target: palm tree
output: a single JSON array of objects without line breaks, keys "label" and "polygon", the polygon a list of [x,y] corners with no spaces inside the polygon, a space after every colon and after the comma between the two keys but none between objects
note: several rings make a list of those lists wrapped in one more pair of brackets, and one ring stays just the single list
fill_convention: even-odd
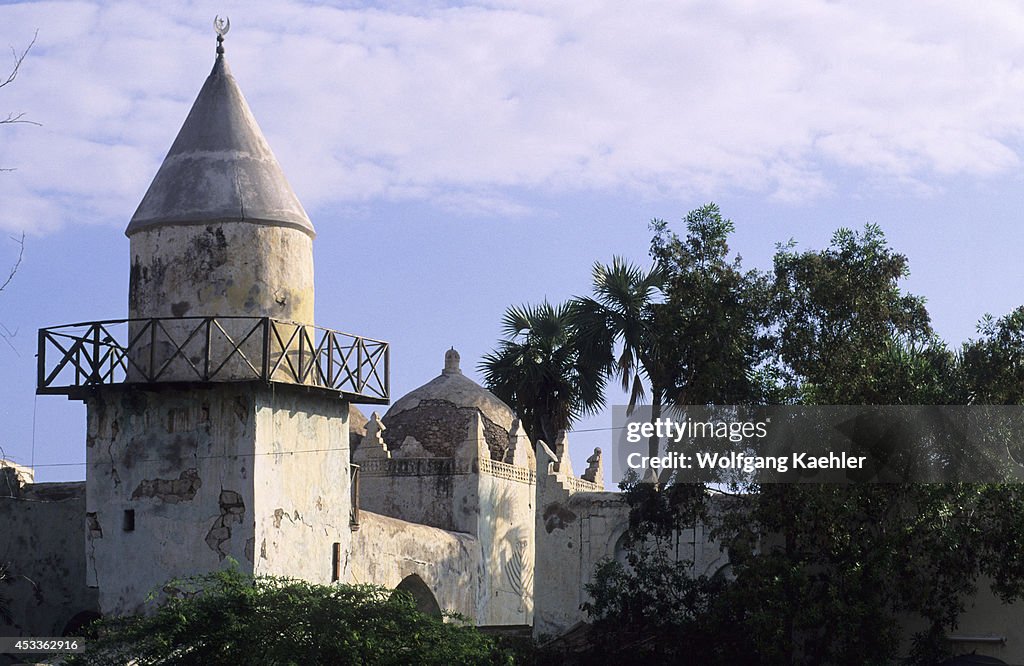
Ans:
[{"label": "palm tree", "polygon": [[[588,357],[599,358],[603,355],[608,361],[604,367],[607,375],[618,378],[624,391],[629,393],[627,415],[633,412],[637,404],[645,399],[644,377],[648,380],[651,396],[652,418],[658,418],[671,386],[671,364],[660,351],[656,322],[659,313],[657,299],[664,285],[665,273],[658,265],[646,271],[620,257],[614,257],[610,266],[597,261],[593,268],[593,296],[575,298],[571,301],[572,323],[583,341]],[[651,455],[657,454],[657,440],[652,438]]]},{"label": "palm tree", "polygon": [[595,413],[604,406],[604,383],[607,361],[598,348],[584,340],[572,324],[572,306],[568,303],[553,306],[545,300],[541,304],[509,307],[502,319],[504,338],[492,353],[485,355],[479,366],[488,387],[495,395],[510,405],[522,420],[525,429],[532,440],[542,439],[553,444],[559,431],[567,429],[582,416]]}]

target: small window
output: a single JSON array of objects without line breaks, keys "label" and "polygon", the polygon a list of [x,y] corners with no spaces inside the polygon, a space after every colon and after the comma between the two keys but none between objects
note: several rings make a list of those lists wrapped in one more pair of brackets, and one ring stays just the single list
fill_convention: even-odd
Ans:
[{"label": "small window", "polygon": [[135,511],[130,509],[124,511],[123,520],[123,530],[127,532],[135,531]]}]

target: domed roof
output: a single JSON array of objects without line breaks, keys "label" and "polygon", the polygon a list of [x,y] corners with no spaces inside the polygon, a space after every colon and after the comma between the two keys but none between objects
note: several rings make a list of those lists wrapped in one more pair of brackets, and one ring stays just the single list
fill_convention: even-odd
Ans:
[{"label": "domed roof", "polygon": [[431,454],[438,457],[450,457],[466,437],[466,430],[473,411],[478,410],[483,418],[485,434],[493,459],[502,460],[508,447],[508,437],[515,415],[505,403],[461,372],[459,353],[452,348],[445,354],[445,366],[441,374],[426,384],[408,393],[393,404],[382,419],[387,428],[384,432],[385,440],[392,451],[400,447],[407,437],[413,437]]}]

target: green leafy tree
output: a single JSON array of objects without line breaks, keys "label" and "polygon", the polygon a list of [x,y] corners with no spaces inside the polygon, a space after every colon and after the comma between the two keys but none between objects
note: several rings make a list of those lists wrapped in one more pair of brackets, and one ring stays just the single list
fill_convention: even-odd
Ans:
[{"label": "green leafy tree", "polygon": [[941,343],[934,339],[923,298],[904,293],[898,283],[909,275],[908,258],[890,249],[879,226],[867,224],[862,235],[845,228],[834,233],[830,247],[822,251],[795,252],[792,243],[779,247],[775,257],[773,306],[777,331],[777,358],[788,370],[787,379],[801,403],[813,404],[915,404],[935,387],[936,377],[927,373],[916,383],[894,392],[893,376],[903,376],[926,357],[917,353],[929,348],[932,356],[941,350]]},{"label": "green leafy tree", "polygon": [[496,350],[484,356],[479,366],[488,389],[505,402],[519,415],[530,438],[554,442],[559,431],[567,429],[581,416],[595,412],[604,405],[604,377],[607,361],[594,346],[586,343],[572,323],[572,309],[569,303],[553,306],[546,301],[540,304],[508,308],[503,318],[504,340],[500,341]]},{"label": "green leafy tree", "polygon": [[[601,650],[618,654],[616,646],[631,645],[631,654],[663,659],[664,643],[693,646],[684,656],[710,664],[855,664],[891,662],[903,649],[899,620],[918,616],[927,627],[915,637],[910,655],[918,663],[936,663],[948,648],[943,636],[955,623],[982,575],[993,579],[992,590],[1007,602],[1024,593],[1024,536],[1019,519],[1022,497],[1019,486],[998,484],[827,486],[766,485],[739,496],[717,495],[712,503],[704,488],[672,483],[661,491],[641,483],[626,489],[632,508],[629,567],[606,562],[591,591]],[[956,404],[970,401],[1019,402],[1016,380],[1024,353],[1019,314],[982,324],[982,338],[955,355],[932,333],[923,299],[905,293],[899,285],[908,273],[906,258],[890,249],[878,227],[868,226],[861,234],[841,229],[824,251],[796,252],[790,243],[776,253],[769,318],[762,318],[758,299],[744,299],[740,281],[728,282],[723,273],[711,274],[702,290],[691,287],[689,293],[720,293],[718,301],[752,309],[742,354],[717,356],[712,336],[692,366],[720,379],[702,384],[701,401],[781,400],[811,404]],[[669,591],[661,587],[688,566],[684,558],[651,556],[649,550],[700,516],[730,552],[730,576],[725,580],[696,578]],[[641,607],[658,608],[655,618],[636,615]],[[769,356],[758,356],[760,343],[768,342]],[[667,334],[681,336],[674,323]],[[735,261],[735,275],[745,274]],[[693,256],[704,247],[694,243]]]},{"label": "green leafy tree", "polygon": [[962,350],[965,391],[971,401],[982,404],[1024,404],[1024,305],[998,320],[988,315],[984,317],[978,327],[981,338],[965,343]]},{"label": "green leafy tree", "polygon": [[363,664],[434,664],[440,666],[459,664],[511,664],[509,656],[474,628],[455,621],[445,622],[418,612],[411,596],[376,586],[318,585],[296,580],[266,576],[250,577],[232,569],[168,584],[179,593],[156,608],[151,614],[101,620],[89,628],[95,635],[86,641],[86,652],[69,660],[68,664],[96,666],[133,664],[169,666],[198,664],[233,666],[241,663],[256,666]]},{"label": "green leafy tree", "polygon": [[665,274],[665,303],[658,309],[655,332],[668,399],[678,405],[745,404],[768,401],[775,386],[770,367],[766,363],[769,339],[766,334],[769,315],[769,287],[767,277],[756,270],[744,270],[740,256],[731,256],[729,237],[735,232],[732,221],[723,217],[714,203],[689,212],[685,219],[687,234],[680,238],[663,220],[654,220],[651,253]]}]

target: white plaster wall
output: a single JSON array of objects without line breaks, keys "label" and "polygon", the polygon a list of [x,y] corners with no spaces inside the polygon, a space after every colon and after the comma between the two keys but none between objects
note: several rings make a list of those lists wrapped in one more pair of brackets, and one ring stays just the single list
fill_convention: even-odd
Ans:
[{"label": "white plaster wall", "polygon": [[260,225],[249,222],[212,222],[205,224],[161,226],[136,232],[130,237],[131,267],[129,291],[129,310],[131,318],[202,316],[266,316],[312,324],[314,307],[312,240],[305,232],[289,227]]},{"label": "white plaster wall", "polygon": [[477,592],[479,584],[481,553],[479,541],[473,536],[405,522],[362,510],[359,528],[353,532],[347,582],[374,584],[394,588],[406,577],[413,574],[419,575],[434,595],[442,609],[456,612],[479,623],[476,613]]},{"label": "white plaster wall", "polygon": [[[204,378],[199,373],[207,372],[204,350],[207,344],[207,333],[201,321],[189,317],[217,316],[220,328],[212,327],[209,336],[213,372],[226,360],[215,377],[217,381],[257,379],[262,367],[262,331],[251,334],[253,320],[233,320],[229,317],[268,317],[310,325],[314,324],[314,295],[312,239],[299,229],[242,222],[225,222],[206,225],[171,225],[138,231],[130,237],[132,261],[129,290],[129,317],[134,318],[186,318],[181,321],[163,321],[158,328],[142,330],[143,323],[129,324],[129,339],[134,341],[132,359],[138,367],[129,367],[129,379],[138,379],[138,368],[161,373],[162,381],[196,381]],[[270,338],[271,364],[275,364],[294,329],[286,325]],[[298,369],[297,342],[289,346],[292,363]],[[289,381],[287,364],[275,377],[278,381]],[[240,343],[241,354],[230,354],[234,346]]]},{"label": "white plaster wall", "polygon": [[[151,591],[159,591],[168,579],[210,571],[225,565],[228,557],[235,559],[243,571],[252,571],[251,542],[254,533],[252,479],[256,389],[250,386],[219,385],[199,388],[149,391],[110,387],[88,401],[86,524],[87,582],[99,588],[100,608],[105,614],[139,611]],[[124,510],[135,511],[135,531],[123,530]]]},{"label": "white plaster wall", "polygon": [[[283,387],[260,390],[256,407],[256,455],[254,460],[255,528],[254,559],[256,573],[293,576],[317,583],[330,583],[332,579],[333,543],[340,543],[343,554],[349,551],[351,538],[350,521],[351,497],[350,493],[348,404],[331,396]],[[341,580],[348,575],[342,570]]]},{"label": "white plaster wall", "polygon": [[[456,529],[452,516],[453,474],[377,475],[362,473],[360,479],[360,505],[362,509],[395,518],[448,530]],[[402,464],[415,464],[407,459]]]},{"label": "white plaster wall", "polygon": [[475,518],[483,556],[480,595],[478,601],[478,625],[527,625],[533,622],[533,602],[535,567],[535,484],[482,474],[466,476],[467,481],[477,480],[478,486],[475,493],[478,509]]}]

